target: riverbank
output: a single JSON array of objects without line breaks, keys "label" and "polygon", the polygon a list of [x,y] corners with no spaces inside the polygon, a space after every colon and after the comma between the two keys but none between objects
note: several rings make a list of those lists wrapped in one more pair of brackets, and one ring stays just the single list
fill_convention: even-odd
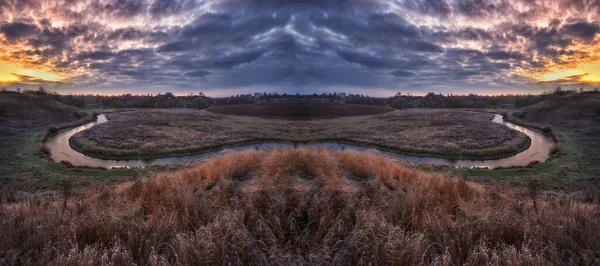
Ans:
[{"label": "riverbank", "polygon": [[14,201],[29,193],[38,191],[59,190],[62,183],[68,180],[75,186],[89,186],[93,184],[112,184],[130,180],[134,176],[147,174],[149,169],[117,169],[113,171],[107,171],[103,169],[88,169],[67,167],[50,159],[48,154],[44,153],[46,149],[40,148],[43,141],[60,132],[96,119],[92,117],[93,112],[108,111],[93,109],[79,109],[59,103],[50,97],[36,96],[17,94],[3,94],[0,98],[0,109],[5,110],[0,117],[0,181],[0,204]]}]

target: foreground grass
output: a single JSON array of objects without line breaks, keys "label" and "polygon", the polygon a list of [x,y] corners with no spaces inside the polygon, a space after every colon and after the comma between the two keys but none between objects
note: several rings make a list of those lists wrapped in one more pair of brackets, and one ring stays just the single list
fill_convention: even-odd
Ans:
[{"label": "foreground grass", "polygon": [[300,120],[269,119],[220,115],[205,111],[191,110],[164,110],[129,112],[108,115],[109,122],[79,133],[72,138],[72,144],[79,150],[87,154],[103,158],[134,158],[198,152],[208,149],[256,141],[308,142],[315,141],[340,141],[385,148],[393,151],[432,155],[455,158],[484,158],[503,157],[519,152],[529,144],[529,139],[523,134],[491,121],[493,114],[455,110],[420,110],[395,111],[378,115],[330,119]]},{"label": "foreground grass", "polygon": [[277,150],[228,153],[186,170],[127,183],[114,188],[102,187],[72,195],[69,189],[64,189],[61,198],[35,199],[2,207],[0,213],[3,236],[0,240],[0,265],[29,264],[67,265],[144,264],[152,265],[167,264],[221,265],[234,264],[262,265],[279,264],[342,264],[346,265],[377,264],[441,264],[445,265],[468,264],[579,264],[586,265],[600,263],[600,214],[598,206],[573,201],[565,197],[538,196],[535,184],[531,185],[529,195],[511,190],[483,187],[460,179],[418,171],[372,153],[321,149],[284,149]]}]

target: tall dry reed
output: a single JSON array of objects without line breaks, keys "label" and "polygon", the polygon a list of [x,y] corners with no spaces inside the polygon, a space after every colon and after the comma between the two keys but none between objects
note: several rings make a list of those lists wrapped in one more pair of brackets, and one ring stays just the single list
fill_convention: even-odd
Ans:
[{"label": "tall dry reed", "polygon": [[113,188],[104,187],[76,193],[65,199],[36,198],[0,207],[1,236],[0,241],[0,265],[87,265],[126,264],[163,265],[177,264],[200,265],[341,264],[345,265],[468,264],[521,264],[532,265],[555,264],[600,264],[600,215],[597,207],[562,198],[536,197],[536,209],[526,192],[484,187],[440,174],[424,173],[370,152],[336,151],[324,149],[274,149],[267,151],[250,151],[225,154],[193,167],[171,174],[136,180]]}]

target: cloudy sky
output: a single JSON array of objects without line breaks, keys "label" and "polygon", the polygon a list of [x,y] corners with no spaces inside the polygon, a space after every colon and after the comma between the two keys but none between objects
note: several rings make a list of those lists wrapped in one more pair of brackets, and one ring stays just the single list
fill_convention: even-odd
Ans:
[{"label": "cloudy sky", "polygon": [[391,95],[398,91],[419,94],[431,91],[445,93],[537,93],[557,86],[589,88],[600,85],[600,0],[517,0],[469,0],[323,1],[231,0],[211,1],[189,0],[0,0],[0,86],[12,89],[42,86],[63,93],[159,93],[169,91],[180,94],[202,91],[213,96],[262,91],[297,93],[341,91],[381,96]]}]

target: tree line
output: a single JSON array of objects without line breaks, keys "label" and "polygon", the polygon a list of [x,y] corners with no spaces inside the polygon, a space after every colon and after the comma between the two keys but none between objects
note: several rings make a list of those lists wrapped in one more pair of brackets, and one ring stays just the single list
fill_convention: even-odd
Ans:
[{"label": "tree line", "polygon": [[538,103],[550,97],[562,96],[577,93],[599,93],[598,88],[586,91],[582,88],[578,90],[565,90],[560,87],[550,91],[545,92],[540,95],[485,95],[469,94],[465,95],[441,94],[430,92],[425,95],[415,95],[398,93],[391,97],[372,97],[367,95],[332,92],[305,94],[294,94],[271,92],[232,95],[228,97],[209,97],[202,93],[183,95],[176,95],[170,92],[162,94],[125,94],[112,96],[96,94],[76,95],[63,95],[40,87],[36,90],[22,90],[10,91],[6,89],[0,89],[4,93],[21,93],[31,95],[51,97],[60,102],[65,104],[82,108],[184,108],[204,109],[213,106],[289,101],[315,101],[337,103],[386,106],[397,109],[416,108],[518,108]]}]

